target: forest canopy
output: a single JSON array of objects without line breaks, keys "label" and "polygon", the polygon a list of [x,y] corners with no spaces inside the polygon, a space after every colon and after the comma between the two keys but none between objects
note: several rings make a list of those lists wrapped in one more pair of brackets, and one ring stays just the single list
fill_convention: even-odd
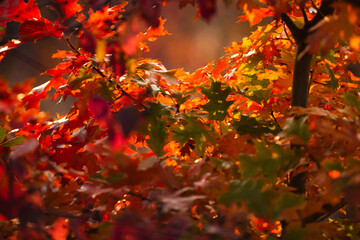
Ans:
[{"label": "forest canopy", "polygon": [[[359,239],[360,201],[360,97],[359,93],[360,5],[357,0],[223,0],[226,5],[239,8],[239,21],[248,21],[255,30],[242,40],[234,39],[231,46],[225,46],[224,56],[190,73],[181,69],[169,69],[158,60],[143,57],[143,53],[149,51],[149,43],[168,34],[162,10],[170,0],[65,0],[38,1],[4,0],[0,2],[0,34],[3,44],[0,48],[0,61],[6,59],[8,54],[28,42],[36,42],[45,38],[56,38],[65,43],[68,49],[55,51],[51,57],[61,60],[56,66],[42,72],[51,79],[35,87],[31,79],[11,85],[6,79],[0,79],[0,239],[82,239]],[[196,9],[198,21],[210,21],[217,11],[218,0],[177,0],[179,8],[190,5]],[[54,116],[40,109],[40,103],[49,98],[55,103],[63,105],[70,96],[76,100],[67,114]],[[16,38],[8,37],[12,21],[19,24]]]}]

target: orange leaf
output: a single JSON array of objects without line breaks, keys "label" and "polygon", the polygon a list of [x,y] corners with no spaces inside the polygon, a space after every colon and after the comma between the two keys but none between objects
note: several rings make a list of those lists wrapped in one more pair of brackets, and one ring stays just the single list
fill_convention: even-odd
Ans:
[{"label": "orange leaf", "polygon": [[63,218],[58,218],[53,225],[48,231],[52,237],[53,240],[66,240],[69,232],[69,224],[67,220]]}]

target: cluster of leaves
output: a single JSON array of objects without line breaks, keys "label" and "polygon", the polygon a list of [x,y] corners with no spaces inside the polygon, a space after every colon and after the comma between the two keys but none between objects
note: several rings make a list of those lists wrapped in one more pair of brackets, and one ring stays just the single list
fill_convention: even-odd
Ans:
[{"label": "cluster of leaves", "polygon": [[[321,0],[306,1],[268,0],[238,0],[238,7],[245,12],[239,21],[248,20],[253,26],[266,17],[274,17],[273,23],[259,27],[248,37],[227,47],[224,57],[192,73],[185,72],[181,69],[168,70],[157,60],[141,58],[141,52],[148,51],[147,42],[168,34],[164,29],[165,20],[160,17],[160,10],[167,1],[157,0],[121,1],[71,1],[54,0],[46,6],[30,1],[4,1],[0,6],[0,23],[2,34],[6,32],[6,22],[20,21],[19,39],[11,40],[0,48],[0,59],[22,43],[54,36],[66,42],[70,50],[58,50],[52,57],[64,60],[44,73],[52,79],[33,89],[31,80],[11,87],[3,80],[0,85],[0,239],[157,239],[358,239],[360,214],[360,139],[359,134],[360,114],[359,79],[347,67],[359,61],[359,37],[360,8],[346,1],[323,1],[333,4],[334,13],[312,28],[306,51],[313,52],[309,108],[290,107],[291,83],[295,58],[295,44],[280,17],[287,13],[299,27],[320,10]],[[52,100],[60,99],[60,103],[70,96],[77,99],[68,114],[54,118],[39,110],[40,102],[47,97],[51,89],[56,90]],[[208,21],[216,11],[216,0],[179,0],[180,5],[197,4],[199,16]],[[44,6],[58,15],[55,22],[41,16]]]}]

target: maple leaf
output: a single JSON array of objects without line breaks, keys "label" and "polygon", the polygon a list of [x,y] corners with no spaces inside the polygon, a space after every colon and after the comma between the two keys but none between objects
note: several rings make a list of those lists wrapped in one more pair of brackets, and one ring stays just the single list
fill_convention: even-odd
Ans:
[{"label": "maple leaf", "polygon": [[270,16],[274,16],[271,10],[267,8],[259,8],[258,4],[252,0],[238,0],[237,7],[238,8],[243,10],[245,14],[244,16],[241,16],[238,22],[248,20],[250,24],[250,26],[257,24],[265,18]]},{"label": "maple leaf", "polygon": [[164,152],[163,148],[166,143],[167,135],[168,137],[168,132],[166,128],[166,121],[161,120],[157,120],[152,122],[148,125],[148,128],[149,132],[148,132],[150,139],[145,140],[156,155],[160,156],[164,154]]},{"label": "maple leaf", "polygon": [[34,0],[29,0],[28,2],[22,1],[5,1],[0,4],[0,26],[1,26],[5,27],[7,22],[15,21],[22,22],[23,22],[29,19],[40,19],[41,15],[38,6],[36,5]]},{"label": "maple leaf", "polygon": [[35,108],[39,108],[40,106],[40,101],[45,98],[46,98],[50,89],[50,81],[47,82],[39,86],[34,88],[23,98],[22,98],[20,103],[19,104],[20,106],[24,106],[27,108],[25,109]]},{"label": "maple leaf", "polygon": [[[64,29],[71,31],[71,41],[77,39],[80,48],[64,38],[71,51],[60,50],[52,56],[63,62],[45,72],[51,80],[33,89],[29,81],[12,86],[0,79],[0,159],[0,201],[0,238],[63,239],[72,235],[80,239],[97,238],[165,239],[212,238],[226,239],[251,238],[315,239],[333,236],[338,238],[359,237],[355,223],[360,212],[349,213],[347,203],[358,204],[359,171],[358,150],[360,142],[358,134],[360,103],[358,93],[359,79],[348,66],[358,61],[359,39],[359,10],[354,1],[313,0],[237,0],[238,6],[245,14],[240,20],[248,20],[251,25],[260,23],[262,19],[275,15],[275,21],[258,27],[249,37],[226,48],[226,55],[191,73],[179,69],[167,70],[160,61],[140,57],[141,51],[149,51],[146,43],[166,34],[160,9],[167,3],[163,0],[111,1],[111,8],[105,0],[75,1],[54,0],[60,18],[55,22],[42,18],[36,1],[17,1],[0,2],[0,35],[4,34],[6,21],[20,21],[20,40],[13,40],[0,47],[0,59],[25,41],[33,41],[45,37],[61,37]],[[66,115],[53,120],[39,108],[39,102],[47,96],[52,87],[57,91],[52,98],[72,96],[78,98]],[[303,83],[311,79],[309,108],[290,107],[290,93],[298,87],[289,80],[301,75],[295,70],[308,64],[311,69]],[[209,21],[216,11],[216,0],[180,0],[179,4],[192,4],[197,6],[198,15]],[[342,211],[347,220],[322,221],[335,211]],[[305,65],[301,60],[305,55],[310,59]],[[145,22],[148,31],[139,33]],[[278,22],[280,15],[286,26]],[[284,231],[282,222],[288,223]],[[230,8],[230,0],[224,2]],[[82,12],[83,6],[90,11]]]},{"label": "maple leaf", "polygon": [[265,133],[270,133],[277,134],[279,131],[274,123],[270,122],[271,121],[266,121],[260,118],[252,118],[245,115],[241,115],[241,117],[240,121],[234,121],[233,126],[240,134],[249,134],[253,136],[260,136],[264,134]]},{"label": "maple leaf", "polygon": [[302,117],[298,118],[291,118],[287,119],[286,124],[283,131],[278,135],[281,137],[288,137],[293,138],[293,142],[299,144],[303,144],[309,141],[311,137],[311,133],[309,129],[309,125],[307,123],[307,118],[305,117]]},{"label": "maple leaf", "polygon": [[119,110],[116,114],[115,118],[116,122],[117,122],[121,125],[123,134],[127,138],[131,132],[131,131],[135,129],[135,128],[138,124],[140,120],[140,114],[138,110],[134,107],[129,107],[127,108],[123,108]]},{"label": "maple leaf", "polygon": [[209,21],[211,17],[215,14],[216,10],[216,0],[197,0],[199,7],[199,12],[202,18],[203,18],[207,21]]},{"label": "maple leaf", "polygon": [[162,210],[166,213],[170,212],[171,210],[175,211],[184,212],[188,211],[193,202],[198,199],[203,199],[207,197],[202,195],[181,196],[182,194],[187,192],[188,191],[192,190],[191,188],[187,187],[174,192],[175,193],[166,194],[160,197],[160,201],[163,203]]},{"label": "maple leaf", "polygon": [[7,53],[9,53],[10,50],[15,48],[22,44],[22,42],[18,40],[12,40],[10,41],[6,44],[1,46],[0,51],[0,61],[4,58]]},{"label": "maple leaf", "polygon": [[232,91],[230,87],[227,86],[223,91],[221,82],[217,81],[215,81],[211,78],[210,77],[211,83],[211,85],[209,89],[202,87],[201,86],[202,92],[202,93],[206,95],[209,100],[210,101],[206,104],[201,106],[203,109],[209,112],[209,119],[216,120],[220,120],[220,121],[224,120],[228,113],[227,114],[227,109],[232,105],[234,101],[226,101],[227,98]]},{"label": "maple leaf", "polygon": [[100,120],[106,119],[109,113],[109,104],[107,101],[100,97],[99,97],[96,96],[91,98],[88,104],[89,104],[90,111],[94,114],[95,119]]},{"label": "maple leaf", "polygon": [[43,18],[39,20],[26,20],[22,23],[21,23],[19,31],[21,41],[30,41],[35,40],[35,41],[41,38],[48,37],[54,37],[61,38],[63,31],[63,29],[59,27],[56,23],[54,24],[48,20]]},{"label": "maple leaf", "polygon": [[86,31],[84,31],[80,38],[79,43],[80,47],[84,49],[84,50],[89,52],[93,54],[95,53],[96,45],[96,41],[94,36],[90,33]]},{"label": "maple leaf", "polygon": [[65,20],[71,17],[73,17],[77,15],[75,14],[79,12],[82,10],[82,6],[76,2],[78,2],[78,0],[55,0],[54,2],[59,6],[64,17],[63,20]]},{"label": "maple leaf", "polygon": [[182,145],[183,145],[190,139],[194,140],[196,145],[194,150],[200,154],[202,154],[205,150],[205,146],[207,142],[211,139],[209,132],[204,129],[198,121],[189,116],[184,116],[184,120],[186,120],[181,125],[172,127],[175,133],[176,134],[172,136],[173,140],[179,142],[181,146]]},{"label": "maple leaf", "polygon": [[141,15],[145,21],[147,21],[150,25],[151,27],[155,28],[155,29],[159,27],[160,23],[160,13],[161,5],[159,0],[140,0],[139,3],[139,7]]}]

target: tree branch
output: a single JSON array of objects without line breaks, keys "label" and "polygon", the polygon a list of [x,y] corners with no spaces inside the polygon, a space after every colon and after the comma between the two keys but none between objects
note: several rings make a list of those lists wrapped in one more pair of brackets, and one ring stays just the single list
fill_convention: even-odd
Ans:
[{"label": "tree branch", "polygon": [[300,7],[304,20],[305,25],[308,24],[309,21],[304,7],[302,3],[302,5]]},{"label": "tree branch", "polygon": [[[121,87],[119,83],[116,84],[116,89],[120,90],[121,92],[121,96],[119,97],[125,96],[136,102],[138,102],[137,99],[136,99],[128,93]],[[92,63],[90,68],[97,72],[100,76],[106,79],[107,81],[112,82],[114,80],[108,77],[97,67]],[[76,54],[81,55],[80,51],[76,48],[75,47],[70,41],[68,37],[64,37],[66,36],[64,34],[62,37],[66,42],[68,45]],[[143,103],[140,102],[140,106],[141,104],[144,108],[145,107]]]},{"label": "tree branch", "polygon": [[314,26],[318,23],[326,16],[333,14],[334,10],[333,6],[332,8],[332,2],[333,4],[334,0],[323,0],[320,7],[318,9],[317,13],[309,23],[305,25],[305,28],[309,29]]},{"label": "tree branch", "polygon": [[281,18],[282,20],[289,29],[295,40],[296,42],[298,38],[300,33],[301,29],[298,28],[289,16],[285,13],[284,12],[281,16]]}]

